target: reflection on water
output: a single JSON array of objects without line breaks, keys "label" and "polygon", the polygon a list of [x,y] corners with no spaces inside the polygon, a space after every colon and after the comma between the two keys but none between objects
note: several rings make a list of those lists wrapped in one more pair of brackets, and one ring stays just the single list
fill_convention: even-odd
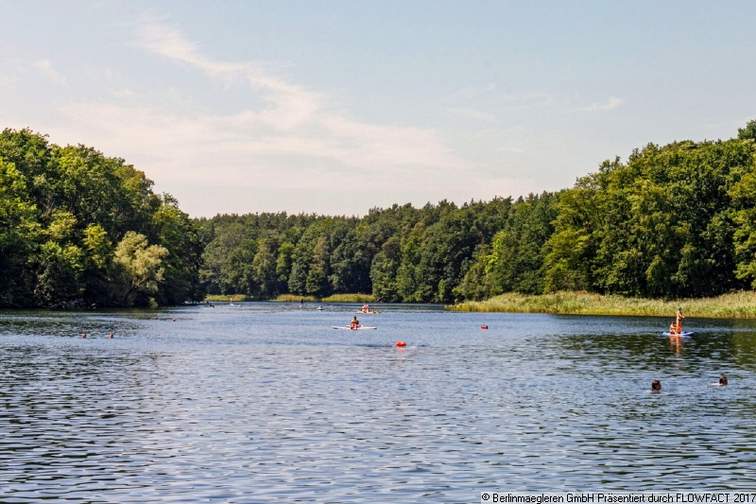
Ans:
[{"label": "reflection on water", "polygon": [[[666,320],[499,314],[454,314],[435,309],[388,307],[370,322],[380,330],[354,333],[329,329],[350,319],[354,307],[330,305],[320,312],[312,305],[244,304],[236,306],[192,307],[156,312],[79,313],[5,312],[0,319],[0,496],[32,500],[48,497],[111,501],[204,500],[269,502],[279,498],[335,502],[411,502],[425,496],[444,502],[476,502],[482,489],[529,490],[604,489],[627,490],[708,489],[753,489],[756,485],[756,325],[748,322],[687,321],[699,334],[677,342],[659,335]],[[728,387],[712,386],[722,371],[731,379]],[[651,379],[662,380],[662,394],[650,394]],[[409,342],[406,350],[392,347],[397,338]]]}]

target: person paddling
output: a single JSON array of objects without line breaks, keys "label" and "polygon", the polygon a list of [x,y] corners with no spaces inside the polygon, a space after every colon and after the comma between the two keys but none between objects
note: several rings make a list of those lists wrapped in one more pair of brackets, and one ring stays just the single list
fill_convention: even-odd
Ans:
[{"label": "person paddling", "polygon": [[669,335],[672,336],[676,336],[677,334],[676,326],[675,322],[673,322],[670,324],[669,331]]},{"label": "person paddling", "polygon": [[361,325],[355,314],[352,320],[350,325],[350,329],[355,330],[359,329]]},{"label": "person paddling", "polygon": [[685,317],[682,312],[682,308],[678,307],[676,314],[675,329],[675,333],[678,334],[682,334],[683,330],[682,321]]},{"label": "person paddling", "polygon": [[362,309],[361,307],[361,312],[364,313],[369,313],[370,311],[369,305],[367,304],[363,304]]}]

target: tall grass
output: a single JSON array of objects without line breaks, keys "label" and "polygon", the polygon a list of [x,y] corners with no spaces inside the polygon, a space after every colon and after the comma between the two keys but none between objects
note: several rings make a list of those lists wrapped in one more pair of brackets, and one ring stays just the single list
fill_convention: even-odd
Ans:
[{"label": "tall grass", "polygon": [[215,302],[240,302],[248,300],[248,296],[244,294],[230,294],[232,295],[224,294],[208,294],[205,299],[206,301]]},{"label": "tall grass", "polygon": [[341,294],[334,294],[330,296],[324,298],[320,301],[326,302],[349,303],[368,303],[375,302],[375,298],[372,294],[354,293],[345,293]]},{"label": "tall grass", "polygon": [[281,302],[298,302],[302,301],[309,302],[317,302],[319,299],[313,296],[290,294],[281,294],[274,299],[274,301]]},{"label": "tall grass", "polygon": [[704,318],[756,318],[756,291],[743,291],[730,293],[715,297],[666,300],[626,297],[617,295],[603,295],[584,292],[559,291],[554,293],[541,295],[526,295],[511,293],[496,296],[484,301],[472,301],[450,306],[450,310],[472,312],[513,312],[593,315],[642,316],[666,316],[673,317],[677,308],[682,307],[686,315]]}]

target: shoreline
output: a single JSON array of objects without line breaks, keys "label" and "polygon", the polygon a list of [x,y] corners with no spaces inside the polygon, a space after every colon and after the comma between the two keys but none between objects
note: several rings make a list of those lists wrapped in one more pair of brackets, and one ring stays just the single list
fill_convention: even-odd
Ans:
[{"label": "shoreline", "polygon": [[682,307],[684,313],[697,318],[738,319],[756,319],[756,291],[740,291],[707,298],[689,298],[668,300],[626,297],[617,295],[606,295],[583,292],[560,291],[551,294],[533,295],[510,293],[500,295],[481,301],[469,301],[447,306],[447,310],[461,312],[484,312],[537,313],[568,315],[618,316],[649,316],[673,318],[677,307]]},{"label": "shoreline", "polygon": [[301,301],[312,303],[376,303],[375,299],[372,294],[352,293],[345,293],[341,294],[334,294],[323,298],[319,298],[309,295],[281,294],[274,298],[264,299],[255,299],[249,296],[242,294],[214,295],[207,295],[203,301],[216,302],[239,302],[250,301],[273,302],[282,302],[297,303]]}]

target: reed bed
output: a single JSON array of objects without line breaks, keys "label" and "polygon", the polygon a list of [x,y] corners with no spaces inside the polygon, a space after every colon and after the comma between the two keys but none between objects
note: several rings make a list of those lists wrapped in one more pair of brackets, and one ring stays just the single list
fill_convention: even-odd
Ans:
[{"label": "reed bed", "polygon": [[217,294],[208,294],[205,299],[206,301],[213,302],[239,302],[246,301],[250,298],[244,294],[230,294],[232,295],[224,294],[223,295]]},{"label": "reed bed", "polygon": [[511,312],[589,315],[644,316],[666,316],[673,317],[678,307],[682,307],[687,315],[703,318],[727,318],[752,319],[756,318],[756,291],[742,291],[730,293],[715,297],[701,298],[672,299],[668,300],[626,297],[617,295],[606,295],[584,292],[559,291],[554,293],[539,295],[527,295],[512,293],[503,294],[483,301],[471,301],[449,306],[449,310],[469,312]]},{"label": "reed bed", "polygon": [[335,294],[324,298],[320,301],[326,302],[349,303],[370,303],[375,302],[375,298],[372,294],[356,293],[344,293],[342,294]]},{"label": "reed bed", "polygon": [[318,297],[305,295],[287,294],[282,294],[278,296],[272,301],[281,302],[298,302],[302,301],[307,302],[317,302],[319,301]]}]

